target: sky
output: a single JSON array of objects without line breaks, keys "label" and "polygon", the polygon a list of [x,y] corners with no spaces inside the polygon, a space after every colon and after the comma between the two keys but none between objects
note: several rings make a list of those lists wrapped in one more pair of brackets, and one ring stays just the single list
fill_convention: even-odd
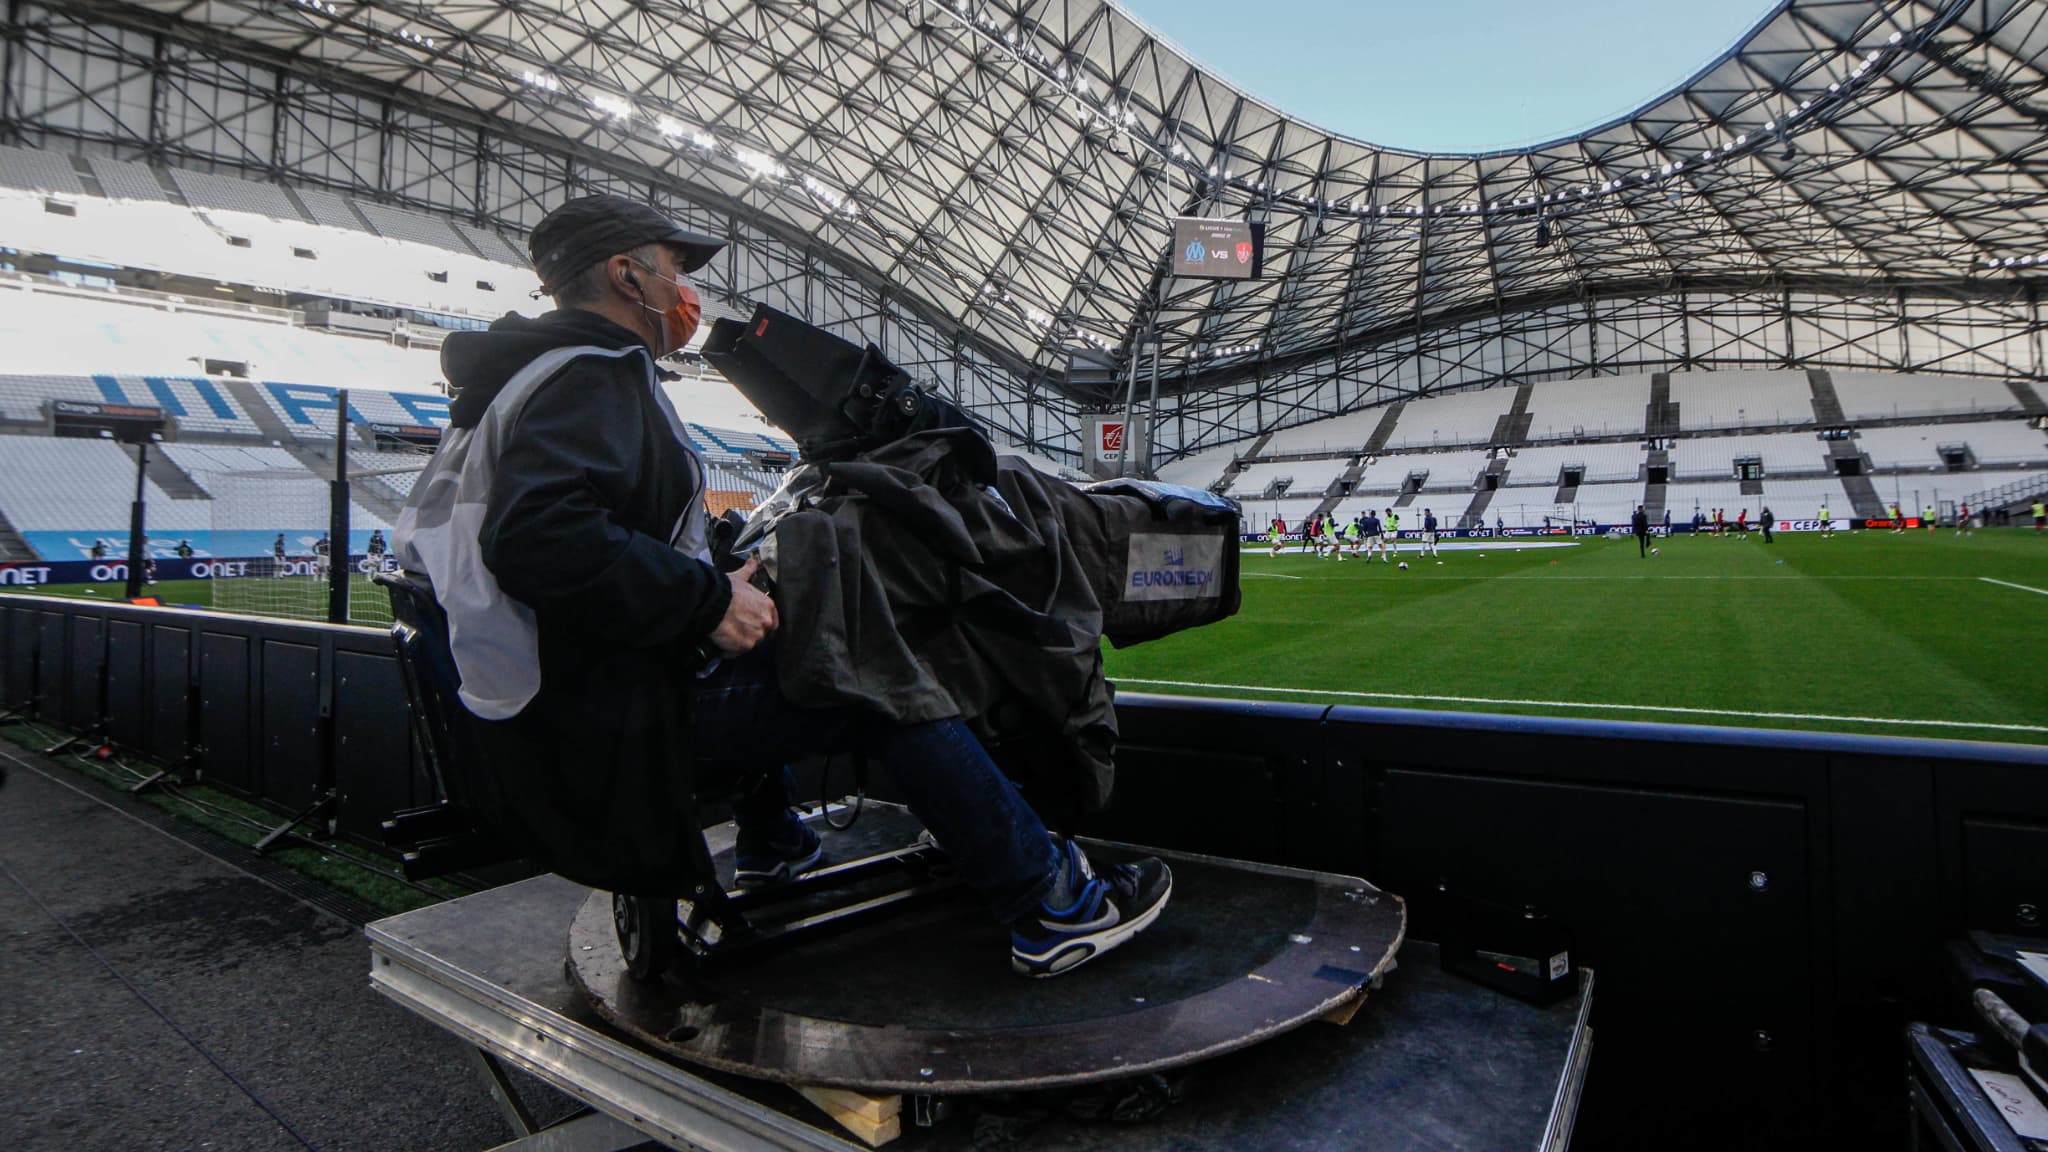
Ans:
[{"label": "sky", "polygon": [[1124,7],[1214,71],[1269,104],[1325,129],[1378,144],[1426,151],[1474,151],[1511,148],[1565,136],[1633,110],[1678,84],[1731,46],[1776,5],[1766,0],[1576,0],[1546,3],[1507,0],[1179,0],[1120,0]]}]

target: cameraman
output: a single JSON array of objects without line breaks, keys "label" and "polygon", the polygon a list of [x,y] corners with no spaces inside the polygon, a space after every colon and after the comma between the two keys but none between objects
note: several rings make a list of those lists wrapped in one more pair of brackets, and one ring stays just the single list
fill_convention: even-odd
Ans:
[{"label": "cameraman", "polygon": [[593,887],[657,896],[703,874],[702,845],[682,833],[699,791],[734,790],[741,883],[785,881],[821,863],[820,841],[794,814],[789,760],[858,745],[878,753],[917,815],[998,918],[1012,927],[1012,966],[1028,976],[1056,975],[1117,946],[1149,924],[1170,897],[1171,875],[1157,859],[1094,870],[1075,843],[1055,840],[959,718],[902,726],[849,710],[798,710],[779,691],[772,649],[778,618],[774,601],[753,585],[756,561],[721,575],[708,548],[704,468],[660,382],[659,360],[687,344],[700,322],[700,301],[686,277],[709,261],[725,242],[682,229],[652,208],[617,196],[572,199],[543,218],[528,241],[537,273],[558,307],[535,321],[509,314],[481,333],[453,333],[444,345],[443,368],[456,392],[448,435],[416,485],[395,533],[395,553],[408,571],[428,577],[448,617],[463,702],[480,720],[482,749],[503,791],[506,818],[545,865]]}]

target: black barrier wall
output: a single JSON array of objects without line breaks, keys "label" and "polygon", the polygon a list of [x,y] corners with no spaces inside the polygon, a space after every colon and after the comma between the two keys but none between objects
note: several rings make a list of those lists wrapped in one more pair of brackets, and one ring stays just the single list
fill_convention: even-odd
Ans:
[{"label": "black barrier wall", "polygon": [[[1941,942],[1972,929],[2041,935],[2048,902],[2048,748],[1124,695],[1117,700],[1124,735],[1114,809],[1088,830],[1131,842],[1364,876],[1410,900],[1414,935],[1429,940],[1442,924],[1442,890],[1549,913],[1571,930],[1575,961],[1598,971],[1594,1076],[1582,1147],[1812,1147],[1883,1133],[1902,1105],[1899,1030],[1908,1019],[1941,1016],[1937,963]],[[340,829],[372,841],[384,815],[431,799],[409,742],[401,680],[381,631],[0,594],[0,708],[29,708],[43,722],[104,736],[167,763],[189,762],[208,783],[291,813],[332,789]]]}]

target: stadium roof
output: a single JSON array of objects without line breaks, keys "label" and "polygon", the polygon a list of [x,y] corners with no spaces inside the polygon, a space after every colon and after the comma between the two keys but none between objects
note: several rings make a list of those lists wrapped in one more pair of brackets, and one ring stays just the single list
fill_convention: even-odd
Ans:
[{"label": "stadium roof", "polygon": [[[2048,266],[2044,155],[2048,150],[2048,6],[2012,0],[1786,0],[1724,56],[1634,113],[1569,138],[1506,152],[1434,155],[1374,146],[1293,119],[1203,69],[1112,2],[936,0],[472,0],[427,4],[341,0],[143,0],[136,5],[331,68],[667,174],[683,192],[803,239],[1019,368],[1064,366],[1064,348],[1088,343],[1126,351],[1156,315],[1168,375],[1198,386],[1467,318],[1587,297],[1763,285],[1858,294],[1922,291],[2012,293],[2012,279]],[[1190,280],[1168,274],[1167,249],[1174,216],[1265,219],[1267,277],[1254,283]],[[1448,59],[1442,83],[1458,84],[1458,61]]]}]

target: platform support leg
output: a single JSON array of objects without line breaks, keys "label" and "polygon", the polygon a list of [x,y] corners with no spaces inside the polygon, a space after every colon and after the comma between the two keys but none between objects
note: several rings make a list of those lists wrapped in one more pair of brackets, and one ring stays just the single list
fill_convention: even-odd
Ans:
[{"label": "platform support leg", "polygon": [[75,735],[67,735],[55,743],[42,750],[44,755],[54,756],[66,753],[76,748],[85,746],[87,742],[83,737]]},{"label": "platform support leg", "polygon": [[328,789],[307,806],[267,833],[253,847],[258,854],[267,853],[281,841],[292,834],[299,825],[310,820],[327,820],[340,799],[334,789]]},{"label": "platform support leg", "polygon": [[516,1137],[531,1136],[536,1130],[532,1115],[520,1099],[505,1073],[503,1066],[494,1056],[480,1048],[464,1045],[465,1050]]},{"label": "platform support leg", "polygon": [[795,1085],[795,1090],[842,1127],[872,1147],[878,1147],[899,1137],[901,1132],[902,1095],[875,1096],[847,1089]]},{"label": "platform support leg", "polygon": [[586,1108],[552,1125],[539,1128],[513,1088],[500,1061],[486,1050],[467,1045],[463,1046],[515,1135],[513,1140],[493,1148],[490,1152],[625,1152],[648,1145],[646,1135],[609,1115]]}]

